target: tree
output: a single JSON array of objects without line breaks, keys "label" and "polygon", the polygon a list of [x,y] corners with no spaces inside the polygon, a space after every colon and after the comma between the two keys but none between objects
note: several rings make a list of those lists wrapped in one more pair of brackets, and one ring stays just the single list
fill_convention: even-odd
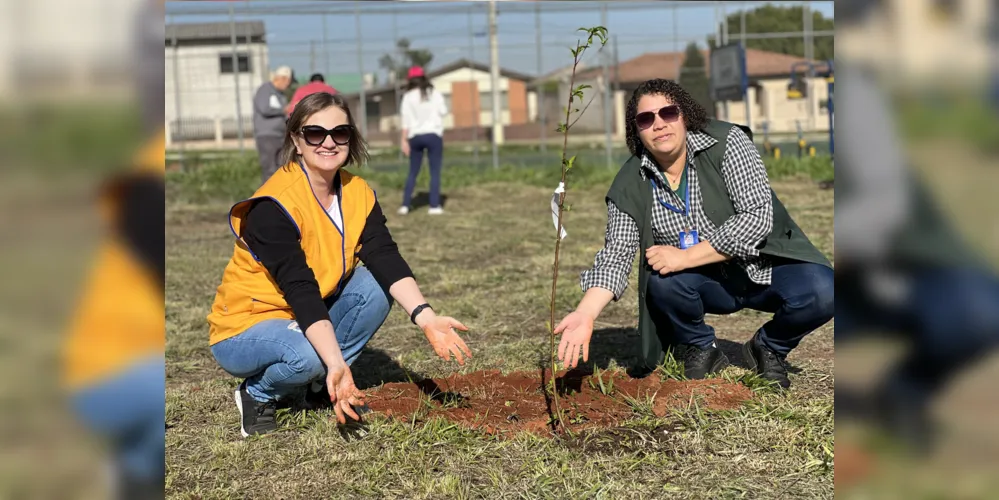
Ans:
[{"label": "tree", "polygon": [[686,48],[684,60],[679,77],[678,82],[684,89],[688,91],[695,100],[705,108],[709,117],[715,117],[715,106],[710,95],[709,79],[706,73],[706,62],[696,42],[691,42]]},{"label": "tree", "polygon": [[[746,12],[745,26],[747,34],[802,32],[804,27],[803,18],[803,6],[781,7],[768,4]],[[805,53],[805,44],[802,36],[780,38],[750,39],[746,41],[747,48],[756,49],[804,57]],[[814,37],[814,59],[821,61],[834,59],[834,41],[832,36]],[[729,42],[738,41],[741,30],[741,11],[727,16]],[[830,31],[834,29],[834,21],[823,16],[821,12],[812,11],[812,31]],[[716,35],[708,35],[708,45],[711,48],[715,47]]]},{"label": "tree", "polygon": [[379,67],[386,71],[388,81],[392,81],[392,76],[394,73],[396,79],[401,80],[406,78],[409,67],[414,66],[428,67],[433,59],[433,55],[428,49],[415,49],[411,48],[411,42],[405,38],[401,38],[396,43],[396,54],[384,54],[379,60]]}]

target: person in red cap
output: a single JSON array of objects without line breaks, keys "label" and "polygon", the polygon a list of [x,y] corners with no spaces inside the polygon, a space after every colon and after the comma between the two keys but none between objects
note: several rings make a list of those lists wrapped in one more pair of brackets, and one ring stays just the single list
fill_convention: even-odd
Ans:
[{"label": "person in red cap", "polygon": [[287,112],[287,116],[290,117],[297,103],[307,96],[315,93],[324,92],[336,95],[337,90],[326,83],[322,74],[316,73],[311,76],[308,84],[298,87],[293,95],[290,105]]},{"label": "person in red cap", "polygon": [[401,145],[402,153],[410,158],[410,170],[404,192],[403,202],[398,212],[403,215],[408,214],[417,177],[421,167],[424,151],[428,155],[430,166],[430,207],[428,213],[434,215],[443,213],[440,194],[440,178],[443,155],[443,119],[448,112],[443,95],[429,82],[422,67],[414,66],[408,70],[408,89],[401,101],[400,111],[402,124]]}]

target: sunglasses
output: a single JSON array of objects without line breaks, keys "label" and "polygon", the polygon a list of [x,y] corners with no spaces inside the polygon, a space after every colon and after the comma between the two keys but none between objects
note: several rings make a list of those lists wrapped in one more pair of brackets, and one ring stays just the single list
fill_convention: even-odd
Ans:
[{"label": "sunglasses", "polygon": [[669,105],[659,109],[658,111],[649,111],[638,113],[635,117],[635,123],[640,130],[644,130],[647,129],[653,125],[657,114],[663,121],[668,123],[676,121],[680,115],[680,108],[676,105]]},{"label": "sunglasses", "polygon": [[301,128],[301,135],[307,144],[314,146],[319,146],[324,143],[327,136],[331,137],[336,145],[347,145],[353,133],[353,127],[350,125],[342,125],[329,129],[315,125],[308,125]]}]

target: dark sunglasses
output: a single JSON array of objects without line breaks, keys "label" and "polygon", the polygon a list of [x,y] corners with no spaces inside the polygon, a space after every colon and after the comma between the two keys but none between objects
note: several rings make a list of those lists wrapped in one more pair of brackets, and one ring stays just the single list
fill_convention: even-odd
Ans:
[{"label": "dark sunglasses", "polygon": [[635,123],[640,130],[645,130],[654,125],[656,113],[665,122],[669,123],[677,120],[680,115],[680,108],[676,105],[670,105],[660,108],[657,112],[650,111],[642,112],[635,115]]},{"label": "dark sunglasses", "polygon": [[353,133],[353,127],[349,125],[342,125],[329,129],[315,125],[308,125],[301,128],[301,134],[306,143],[313,146],[318,146],[322,145],[327,136],[331,137],[336,145],[347,145]]}]

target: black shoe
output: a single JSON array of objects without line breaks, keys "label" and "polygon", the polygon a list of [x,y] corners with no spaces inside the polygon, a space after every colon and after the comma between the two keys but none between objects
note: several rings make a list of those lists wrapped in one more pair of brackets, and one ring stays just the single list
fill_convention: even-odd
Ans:
[{"label": "black shoe", "polygon": [[716,373],[728,366],[729,361],[726,355],[713,344],[707,348],[700,348],[696,346],[687,344],[679,346],[677,352],[681,355],[677,359],[683,362],[684,370],[684,376],[688,379],[704,379],[708,373]]},{"label": "black shoe", "polygon": [[766,380],[775,381],[781,388],[786,389],[790,388],[791,383],[788,377],[786,362],[785,357],[778,354],[764,345],[759,337],[761,333],[757,332],[743,347],[743,353],[748,366]]},{"label": "black shoe", "polygon": [[241,416],[241,436],[246,437],[251,435],[264,434],[272,431],[277,428],[276,416],[276,404],[272,402],[264,403],[256,401],[246,390],[246,381],[240,384],[235,393],[235,398],[236,404]]}]

